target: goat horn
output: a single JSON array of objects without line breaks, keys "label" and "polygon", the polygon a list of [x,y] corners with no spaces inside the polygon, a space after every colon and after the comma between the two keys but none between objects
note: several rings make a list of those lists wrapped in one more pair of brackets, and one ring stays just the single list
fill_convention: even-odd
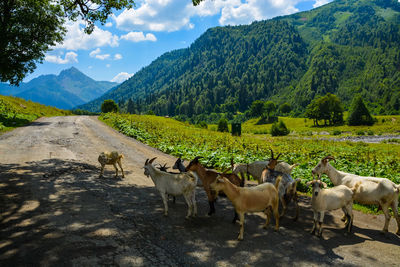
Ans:
[{"label": "goat horn", "polygon": [[281,155],[281,154],[280,152],[275,160],[279,160],[278,159]]},{"label": "goat horn", "polygon": [[323,158],[323,160],[332,160],[336,161],[334,157],[332,156],[325,156],[327,157]]},{"label": "goat horn", "polygon": [[148,163],[148,160],[150,159],[146,159],[145,165],[149,164]]},{"label": "goat horn", "polygon": [[152,162],[158,157],[155,157],[148,162],[150,164],[154,163]]},{"label": "goat horn", "polygon": [[196,156],[193,160],[192,162],[198,162],[199,159],[204,157],[200,156]]},{"label": "goat horn", "polygon": [[272,149],[270,147],[271,155],[271,159],[274,159],[274,154]]}]

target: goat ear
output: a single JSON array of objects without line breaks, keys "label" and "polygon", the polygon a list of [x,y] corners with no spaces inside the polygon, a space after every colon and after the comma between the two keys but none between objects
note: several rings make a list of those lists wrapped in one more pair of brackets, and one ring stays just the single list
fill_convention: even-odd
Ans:
[{"label": "goat ear", "polygon": [[327,184],[326,183],[321,181],[321,186],[322,184],[323,188],[327,188]]},{"label": "goat ear", "polygon": [[158,157],[156,157],[152,158],[148,163],[150,164],[154,163],[152,162]]},{"label": "goat ear", "polygon": [[309,186],[313,184],[314,182],[314,180],[307,182],[306,185]]}]

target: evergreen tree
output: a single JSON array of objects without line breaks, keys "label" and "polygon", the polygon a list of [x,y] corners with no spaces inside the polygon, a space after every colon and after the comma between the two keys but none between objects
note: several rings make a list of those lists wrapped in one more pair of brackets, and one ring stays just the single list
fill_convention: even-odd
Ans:
[{"label": "evergreen tree", "polygon": [[373,125],[374,121],[368,110],[365,105],[360,95],[356,95],[353,100],[353,102],[351,108],[351,112],[348,118],[348,125],[354,126],[359,125]]},{"label": "evergreen tree", "polygon": [[135,106],[133,101],[132,98],[129,98],[127,106],[127,113],[134,114],[135,112]]}]

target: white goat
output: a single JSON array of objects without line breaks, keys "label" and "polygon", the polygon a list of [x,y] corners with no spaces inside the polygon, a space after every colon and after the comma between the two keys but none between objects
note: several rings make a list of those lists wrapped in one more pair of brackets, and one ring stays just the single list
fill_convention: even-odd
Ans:
[{"label": "white goat", "polygon": [[[347,228],[347,232],[351,232],[353,221],[353,214],[352,210],[353,202],[353,196],[359,186],[361,182],[357,183],[354,188],[351,189],[344,185],[339,185],[329,189],[322,189],[327,185],[319,180],[314,180],[307,183],[307,186],[312,185],[312,207],[314,214],[314,222],[313,227],[311,232],[312,234],[317,230],[317,235],[320,236],[322,235],[322,225],[325,213],[325,212],[342,208],[344,213],[347,218],[345,228]],[[318,231],[317,229],[317,220],[319,223]]]},{"label": "white goat", "polygon": [[195,191],[198,178],[196,174],[192,172],[174,174],[165,172],[158,170],[155,166],[151,165],[156,158],[149,160],[147,159],[144,166],[144,174],[148,177],[150,176],[154,183],[162,198],[164,206],[164,215],[167,216],[168,214],[168,209],[167,196],[170,195],[176,196],[183,195],[188,206],[188,210],[186,218],[197,215],[197,207],[195,197]]},{"label": "white goat", "polygon": [[[233,166],[232,173],[236,174],[237,176],[240,172],[240,174],[243,180],[245,178],[244,174],[250,175],[254,176],[252,177],[257,180],[260,185],[262,183],[261,176],[262,178],[262,173],[263,171],[269,163],[269,161],[256,161],[248,164],[234,164]],[[287,174],[291,174],[292,171],[294,167],[298,165],[298,164],[289,165],[288,163],[281,161],[279,161],[275,168],[276,171]]]},{"label": "white goat", "polygon": [[234,206],[237,213],[240,219],[240,229],[238,237],[238,240],[243,240],[244,226],[244,213],[265,211],[267,216],[266,222],[263,227],[265,228],[269,225],[272,209],[275,219],[275,230],[279,231],[279,210],[278,212],[279,200],[277,189],[281,180],[281,177],[278,178],[275,185],[268,183],[263,184],[251,187],[239,187],[230,182],[227,178],[220,175],[218,175],[216,179],[210,184],[210,188],[216,191],[217,196],[219,191],[223,191],[227,196]]},{"label": "white goat", "polygon": [[313,176],[316,175],[327,174],[334,185],[344,185],[350,188],[354,187],[356,183],[361,182],[359,189],[354,195],[354,199],[360,203],[365,204],[373,204],[380,205],[385,215],[385,223],[382,232],[387,232],[390,219],[389,207],[391,207],[393,211],[395,219],[396,219],[398,228],[396,234],[400,236],[400,219],[398,213],[398,199],[400,190],[400,186],[385,178],[370,177],[366,177],[348,173],[336,170],[328,161],[334,159],[332,156],[327,156],[320,161],[314,168],[312,171]]},{"label": "white goat", "polygon": [[99,175],[100,179],[103,175],[105,165],[113,165],[115,169],[116,172],[115,177],[119,176],[118,175],[118,169],[116,165],[117,163],[121,169],[122,173],[122,178],[124,178],[124,172],[122,167],[121,160],[124,156],[116,151],[109,152],[105,151],[106,152],[101,152],[98,158],[99,163],[101,164],[101,168],[100,177]]}]

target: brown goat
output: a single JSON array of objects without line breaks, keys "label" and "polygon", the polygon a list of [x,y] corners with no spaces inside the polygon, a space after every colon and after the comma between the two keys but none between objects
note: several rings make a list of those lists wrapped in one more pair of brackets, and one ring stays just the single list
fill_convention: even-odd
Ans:
[{"label": "brown goat", "polygon": [[[205,168],[199,161],[200,157],[198,156],[190,162],[186,168],[186,171],[192,171],[196,172],[202,182],[203,187],[207,195],[209,203],[210,209],[208,215],[215,213],[215,208],[214,203],[216,198],[216,194],[211,190],[210,185],[213,181],[214,182],[218,175],[225,177],[231,182],[237,186],[244,187],[244,180],[239,178],[236,174],[219,173],[213,170],[209,170]],[[237,215],[235,212],[235,216],[233,220],[233,224],[237,219]]]},{"label": "brown goat", "polygon": [[237,214],[238,212],[240,219],[240,229],[238,237],[238,240],[243,240],[244,226],[244,213],[265,211],[267,217],[264,227],[265,229],[268,225],[271,217],[271,211],[272,209],[275,219],[275,230],[278,231],[279,227],[279,210],[278,212],[279,200],[277,189],[281,180],[281,176],[277,178],[275,185],[268,183],[257,185],[258,186],[240,188],[231,183],[227,178],[218,176],[216,180],[209,186],[217,192],[222,191],[225,193],[234,206]]}]

